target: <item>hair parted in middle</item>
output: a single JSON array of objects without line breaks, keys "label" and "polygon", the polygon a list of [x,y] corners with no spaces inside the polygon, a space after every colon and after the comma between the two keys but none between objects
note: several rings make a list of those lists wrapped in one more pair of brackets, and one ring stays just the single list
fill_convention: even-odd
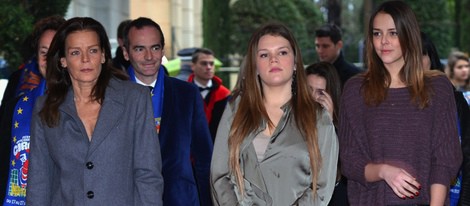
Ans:
[{"label": "hair parted in middle", "polygon": [[422,50],[421,35],[419,25],[415,15],[411,8],[405,2],[397,0],[398,1],[387,1],[378,6],[370,18],[365,41],[365,62],[367,69],[363,86],[363,94],[366,104],[371,105],[378,105],[386,99],[387,91],[391,83],[391,77],[384,64],[376,52],[373,44],[374,32],[373,24],[376,16],[381,13],[390,15],[394,22],[402,52],[404,64],[399,73],[400,78],[407,86],[411,96],[412,101],[421,108],[426,107],[429,103],[431,92],[431,88],[427,87],[425,79],[428,77],[439,75],[439,72],[433,70],[429,71],[425,71],[422,60]]},{"label": "hair parted in middle", "polygon": [[[318,103],[314,102],[313,97],[311,97],[308,87],[306,75],[303,65],[300,49],[292,33],[288,27],[281,23],[277,22],[270,22],[261,26],[253,33],[249,42],[248,49],[240,74],[236,92],[232,98],[231,105],[235,106],[235,99],[239,99],[238,106],[230,129],[228,142],[229,148],[229,165],[231,172],[236,178],[236,182],[241,193],[244,194],[243,176],[240,166],[240,146],[244,139],[252,132],[259,128],[260,124],[263,120],[267,122],[269,128],[274,128],[274,124],[270,120],[263,102],[264,96],[261,81],[257,71],[257,59],[258,45],[261,38],[266,35],[270,35],[285,38],[289,43],[292,48],[294,55],[294,70],[295,80],[292,86],[294,90],[289,103],[291,105],[296,124],[305,139],[309,153],[312,176],[312,184],[316,186],[321,166],[321,156],[317,139],[317,130],[315,126],[317,122],[316,118]],[[313,187],[313,193],[316,194],[316,187]]]}]

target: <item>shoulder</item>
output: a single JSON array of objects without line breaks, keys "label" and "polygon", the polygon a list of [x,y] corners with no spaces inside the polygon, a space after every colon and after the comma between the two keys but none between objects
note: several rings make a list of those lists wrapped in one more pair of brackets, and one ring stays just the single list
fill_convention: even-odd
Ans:
[{"label": "shoulder", "polygon": [[193,92],[199,93],[199,91],[195,85],[191,83],[185,81],[172,77],[165,76],[164,80],[165,82],[165,89],[166,91],[168,86],[176,89],[173,89],[173,92],[182,93],[186,93],[190,92],[191,93],[195,93]]},{"label": "shoulder", "polygon": [[354,93],[358,92],[361,88],[363,84],[364,80],[364,76],[362,75],[356,75],[349,79],[345,84],[343,90],[343,94],[346,93]]},{"label": "shoulder", "polygon": [[[436,74],[430,75],[426,75],[426,83],[431,89],[431,94],[435,96],[454,96],[454,88],[452,84],[448,78],[443,73],[439,74],[439,72],[436,76]],[[433,97],[434,100],[437,97]]]},{"label": "shoulder", "polygon": [[122,80],[114,78],[112,78],[109,83],[107,89],[106,87],[105,99],[109,99],[122,104],[134,104],[130,102],[140,101],[146,98],[150,98],[150,93],[148,88],[144,86],[134,82],[126,80]]},{"label": "shoulder", "polygon": [[148,89],[144,86],[131,81],[126,80],[122,80],[115,78],[111,78],[108,85],[108,89],[110,89],[114,90],[118,92],[122,92],[126,93],[134,91],[148,91]]},{"label": "shoulder", "polygon": [[442,73],[438,73],[436,74],[428,75],[427,78],[432,86],[435,87],[453,88],[452,84],[448,78]]}]

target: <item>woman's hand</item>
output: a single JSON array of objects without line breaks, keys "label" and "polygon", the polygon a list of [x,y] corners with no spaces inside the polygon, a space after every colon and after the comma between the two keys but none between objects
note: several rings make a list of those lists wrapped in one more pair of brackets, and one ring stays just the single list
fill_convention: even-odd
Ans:
[{"label": "woman's hand", "polygon": [[321,90],[318,95],[316,95],[315,101],[317,101],[321,106],[327,110],[331,118],[333,119],[333,113],[335,112],[334,109],[334,105],[331,97],[325,90]]},{"label": "woman's hand", "polygon": [[392,189],[396,195],[403,199],[407,197],[413,199],[414,197],[419,195],[419,190],[421,186],[414,177],[404,170],[400,168],[385,164],[384,164],[380,171],[379,177],[380,175]]}]

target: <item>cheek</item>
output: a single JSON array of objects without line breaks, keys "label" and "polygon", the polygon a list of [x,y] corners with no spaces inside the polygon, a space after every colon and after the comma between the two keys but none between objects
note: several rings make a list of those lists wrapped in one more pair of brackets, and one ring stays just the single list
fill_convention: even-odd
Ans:
[{"label": "cheek", "polygon": [[39,58],[38,63],[40,67],[45,67],[46,65],[46,59],[44,58]]}]

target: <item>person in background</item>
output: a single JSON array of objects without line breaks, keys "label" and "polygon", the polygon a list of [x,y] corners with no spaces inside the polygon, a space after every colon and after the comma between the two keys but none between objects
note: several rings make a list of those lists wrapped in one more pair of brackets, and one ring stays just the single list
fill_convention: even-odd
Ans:
[{"label": "person in background", "polygon": [[285,25],[278,23],[267,23],[256,30],[250,39],[245,64],[240,71],[243,75],[237,86],[237,95],[232,98],[222,117],[217,134],[211,167],[211,186],[214,205],[327,205],[333,192],[336,175],[338,151],[337,139],[332,120],[327,111],[316,109],[321,106],[314,101],[308,89],[306,76],[299,47],[292,33]]},{"label": "person in background", "polygon": [[192,61],[191,68],[193,72],[188,78],[188,82],[193,83],[198,87],[204,101],[204,109],[213,141],[214,141],[219,123],[230,95],[230,91],[222,84],[222,81],[219,77],[215,76],[214,53],[210,50],[206,48],[199,48],[201,49],[196,49],[192,56]]},{"label": "person in background", "polygon": [[470,105],[470,60],[467,54],[459,51],[454,51],[449,55],[448,60],[448,75],[451,81],[457,90],[457,91],[461,91],[466,99],[468,104]]},{"label": "person in background", "polygon": [[[318,108],[319,112],[324,108],[329,114],[332,119],[336,132],[338,128],[338,122],[339,104],[341,93],[341,83],[338,75],[333,65],[327,62],[319,62],[307,66],[305,70],[307,75],[308,84],[310,88],[312,96],[316,102],[317,102],[322,106]],[[347,194],[347,179],[341,175],[339,160],[335,188],[332,198],[328,205],[331,206],[341,206],[348,205]]]},{"label": "person in background", "polygon": [[[42,19],[35,23],[33,30],[29,38],[31,42],[30,44],[33,55],[27,62],[19,66],[19,69],[14,72],[10,75],[8,83],[3,96],[1,105],[3,105],[10,100],[17,97],[38,86],[42,77],[40,73],[40,69],[44,69],[46,66],[45,54],[46,55],[49,44],[52,39],[52,35],[65,20],[62,16],[54,15]],[[0,117],[4,117],[4,108],[0,108]],[[44,36],[43,41],[43,45],[40,45],[39,39]]]},{"label": "person in background", "polygon": [[339,104],[341,93],[341,83],[338,75],[333,65],[327,62],[320,62],[307,66],[306,71],[308,83],[315,101],[317,101],[322,107],[326,109],[333,120],[335,127],[337,127],[338,120]]},{"label": "person in background", "polygon": [[22,69],[15,71],[8,84],[9,88],[5,94],[4,101],[1,106],[0,123],[0,193],[0,200],[5,206],[10,205],[17,205],[13,202],[25,202],[29,158],[30,128],[29,128],[33,109],[36,98],[44,94],[45,88],[46,56],[52,40],[57,30],[65,20],[62,16],[51,16],[39,20],[34,26],[32,34],[32,50],[34,54],[29,63],[22,66]]},{"label": "person in background", "polygon": [[30,206],[41,205],[162,205],[163,181],[161,173],[161,163],[159,141],[153,122],[151,101],[148,89],[125,80],[125,73],[111,65],[111,51],[108,37],[103,26],[96,20],[86,17],[76,17],[68,20],[58,30],[47,55],[47,94],[38,99],[34,108],[31,126],[31,142],[26,204]]},{"label": "person in background", "polygon": [[124,40],[123,39],[123,35],[125,27],[132,21],[128,19],[126,20],[120,21],[122,22],[118,25],[117,32],[117,37],[118,47],[117,47],[115,52],[115,56],[112,60],[113,66],[114,66],[123,70],[124,72],[129,67],[130,63],[124,57],[122,49]]},{"label": "person in background", "polygon": [[462,161],[462,154],[458,137],[456,108],[452,86],[448,79],[440,72],[425,69],[422,60],[422,47],[418,22],[411,8],[402,1],[386,1],[378,6],[371,15],[366,35],[366,55],[367,72],[348,81],[344,88],[340,105],[339,133],[342,174],[348,178],[348,197],[350,205],[449,205],[448,187],[456,176]]},{"label": "person in background", "polygon": [[213,145],[204,111],[202,98],[196,85],[164,75],[164,67],[161,64],[165,45],[164,36],[159,25],[149,18],[141,17],[134,20],[129,24],[124,33],[124,57],[132,63],[128,69],[130,80],[139,84],[147,86],[151,89],[152,100],[154,112],[154,122],[159,132],[163,164],[162,171],[165,185],[164,189],[163,204],[169,206],[199,206],[211,206],[209,186],[209,178],[210,160],[212,153]]},{"label": "person in background", "polygon": [[352,64],[346,61],[342,52],[343,45],[341,29],[337,26],[333,24],[327,24],[322,26],[315,31],[315,48],[318,55],[320,61],[330,62],[336,69],[341,81],[341,89],[347,80],[353,76],[361,72],[359,68]]},{"label": "person in background", "polygon": [[189,76],[193,73],[192,68],[192,57],[193,53],[199,48],[192,47],[194,48],[186,48],[181,50],[177,52],[177,54],[180,60],[180,70],[178,74],[175,78],[185,81],[188,81]]}]

